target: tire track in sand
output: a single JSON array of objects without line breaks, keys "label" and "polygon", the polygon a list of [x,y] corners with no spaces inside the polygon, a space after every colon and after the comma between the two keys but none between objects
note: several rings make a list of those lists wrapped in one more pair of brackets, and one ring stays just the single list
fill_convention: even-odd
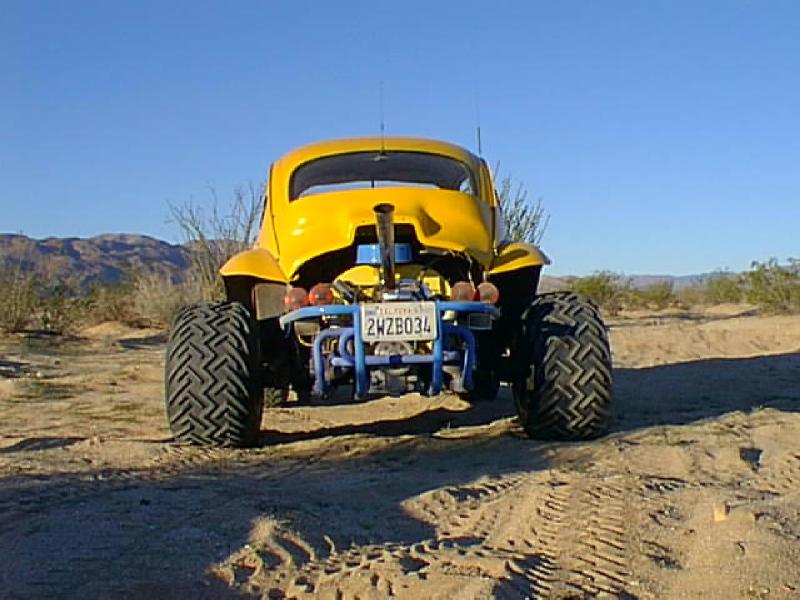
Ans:
[{"label": "tire track in sand", "polygon": [[239,588],[244,591],[272,590],[290,597],[309,598],[316,596],[378,598],[394,595],[401,598],[410,581],[423,582],[430,597],[565,598],[609,597],[635,598],[630,564],[631,536],[625,516],[641,493],[629,474],[616,467],[607,454],[583,471],[567,468],[486,478],[464,485],[450,486],[422,494],[403,503],[403,509],[434,527],[435,536],[412,543],[357,544],[341,551],[333,547],[329,553],[303,563],[259,570]]}]

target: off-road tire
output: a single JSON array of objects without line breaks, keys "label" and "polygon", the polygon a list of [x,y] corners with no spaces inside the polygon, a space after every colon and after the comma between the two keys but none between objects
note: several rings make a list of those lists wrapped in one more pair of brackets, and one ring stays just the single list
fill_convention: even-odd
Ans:
[{"label": "off-road tire", "polygon": [[513,358],[523,364],[513,384],[513,394],[520,422],[530,437],[539,439],[582,440],[595,438],[607,432],[612,414],[613,397],[611,353],[606,329],[597,307],[583,296],[569,292],[557,292],[538,296],[523,315],[523,333]]},{"label": "off-road tire", "polygon": [[167,418],[176,441],[206,446],[225,447],[239,447],[252,446],[258,442],[264,400],[258,374],[257,340],[254,322],[246,308],[237,301],[187,306],[179,312],[171,329],[166,353],[165,376]]}]

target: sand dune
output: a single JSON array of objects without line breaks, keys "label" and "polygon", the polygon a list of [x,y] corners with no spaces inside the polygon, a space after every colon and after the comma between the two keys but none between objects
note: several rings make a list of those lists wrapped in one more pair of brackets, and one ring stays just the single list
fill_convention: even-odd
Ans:
[{"label": "sand dune", "polygon": [[726,307],[702,313],[631,314],[610,321],[619,414],[611,436],[580,445],[527,441],[515,422],[507,389],[498,402],[470,406],[453,396],[384,398],[369,402],[272,409],[264,416],[264,447],[249,451],[196,449],[171,445],[163,414],[161,367],[164,337],[157,331],[136,331],[105,324],[74,340],[7,338],[0,341],[0,590],[4,597],[184,598],[188,597],[341,598],[795,598],[800,590],[800,317],[753,317],[745,307]]}]

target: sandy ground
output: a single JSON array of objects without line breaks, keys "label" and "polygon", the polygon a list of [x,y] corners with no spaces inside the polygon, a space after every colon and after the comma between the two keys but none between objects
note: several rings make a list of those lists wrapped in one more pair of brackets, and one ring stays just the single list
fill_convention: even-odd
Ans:
[{"label": "sandy ground", "polygon": [[0,598],[525,598],[798,598],[800,588],[800,317],[757,317],[740,307],[722,307],[702,313],[628,314],[611,321],[618,415],[612,435],[586,444],[544,443],[526,440],[514,420],[508,389],[497,402],[470,407],[453,396],[385,398],[365,403],[274,409],[264,415],[264,447],[251,451],[194,449],[172,445],[163,414],[161,369],[164,338],[158,331],[127,330],[112,323],[91,329],[72,340],[25,335],[0,339]]}]

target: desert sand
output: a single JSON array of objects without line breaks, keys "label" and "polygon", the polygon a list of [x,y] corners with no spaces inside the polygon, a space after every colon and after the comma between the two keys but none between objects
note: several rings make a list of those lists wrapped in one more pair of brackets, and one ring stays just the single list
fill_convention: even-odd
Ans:
[{"label": "desert sand", "polygon": [[729,306],[706,311],[624,314],[609,321],[615,364],[617,417],[610,436],[586,443],[544,443],[525,439],[513,416],[509,390],[503,389],[499,401],[470,406],[451,394],[429,399],[413,395],[354,403],[338,396],[330,405],[267,409],[263,423],[264,446],[253,450],[211,450],[172,445],[163,412],[162,387],[163,333],[105,324],[68,339],[31,335],[8,336],[0,340],[0,593],[3,598],[636,598],[800,598],[800,316],[756,316],[747,307]]}]

